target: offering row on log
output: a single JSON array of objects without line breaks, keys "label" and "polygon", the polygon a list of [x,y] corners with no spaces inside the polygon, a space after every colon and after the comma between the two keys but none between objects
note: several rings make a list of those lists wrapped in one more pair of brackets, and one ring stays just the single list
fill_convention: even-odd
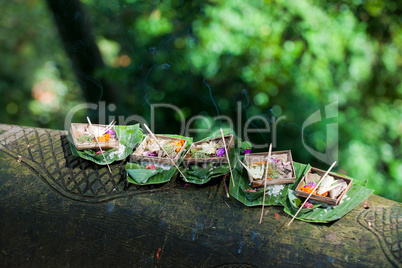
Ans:
[{"label": "offering row on log", "polygon": [[[213,138],[192,143],[190,147],[186,149],[188,143],[185,139],[160,135],[155,135],[150,132],[130,156],[130,161],[138,163],[146,169],[153,169],[168,170],[174,165],[186,180],[183,174],[176,165],[182,165],[186,169],[198,165],[202,168],[209,164],[213,167],[221,165],[230,164],[229,157],[230,150],[234,145],[234,135],[229,135]],[[261,187],[275,185],[293,184],[296,180],[296,176],[291,151],[272,151],[268,160],[267,153],[250,153],[249,149],[244,156],[244,163],[238,160],[243,167],[247,170],[250,186],[258,191]],[[104,149],[119,149],[120,139],[113,124],[107,125],[91,125],[91,132],[88,124],[71,124],[70,132],[77,150],[96,150],[100,147]],[[311,199],[331,205],[338,205],[351,186],[352,180],[330,172],[315,192],[311,195]],[[311,167],[300,181],[295,191],[296,196],[307,198],[321,178],[325,171]],[[311,202],[307,202],[308,207]]]}]

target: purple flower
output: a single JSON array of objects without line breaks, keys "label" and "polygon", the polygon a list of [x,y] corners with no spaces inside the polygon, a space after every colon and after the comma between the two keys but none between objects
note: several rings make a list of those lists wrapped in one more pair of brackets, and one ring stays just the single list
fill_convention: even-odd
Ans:
[{"label": "purple flower", "polygon": [[145,151],[144,153],[143,151],[143,156],[152,156],[150,157],[156,156],[156,153],[152,153],[151,151]]},{"label": "purple flower", "polygon": [[251,149],[245,149],[243,152],[243,154],[250,154],[251,153]]},{"label": "purple flower", "polygon": [[218,157],[221,157],[226,154],[224,153],[226,152],[224,147],[222,147],[218,149],[216,153],[217,158]]},{"label": "purple flower", "polygon": [[307,184],[303,187],[305,188],[306,187],[310,187],[314,188],[315,187],[315,183],[313,182],[311,182]]},{"label": "purple flower", "polygon": [[113,130],[109,129],[111,130],[109,130],[105,133],[110,134],[112,134],[110,135],[114,134]]}]

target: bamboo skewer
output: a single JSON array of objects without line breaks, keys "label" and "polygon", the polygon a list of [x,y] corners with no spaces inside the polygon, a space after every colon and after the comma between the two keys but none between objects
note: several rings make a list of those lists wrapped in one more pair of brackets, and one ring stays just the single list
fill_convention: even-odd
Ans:
[{"label": "bamboo skewer", "polygon": [[106,127],[103,134],[104,134],[108,131],[115,125],[116,121],[113,119],[111,123]]},{"label": "bamboo skewer", "polygon": [[259,224],[263,223],[262,222],[263,215],[264,211],[265,204],[265,200],[266,192],[265,194],[266,188],[267,178],[269,167],[269,159],[271,158],[272,144],[271,142],[269,149],[269,151],[267,161],[267,165],[264,180],[264,186],[263,199],[261,215]]},{"label": "bamboo skewer", "polygon": [[314,188],[303,203],[300,207],[296,214],[293,216],[292,220],[288,223],[287,227],[291,226],[290,225],[294,220],[305,204],[312,195],[317,189],[324,179],[335,165],[336,163],[336,161],[335,161],[326,172],[322,177]]},{"label": "bamboo skewer", "polygon": [[173,159],[170,156],[160,144],[158,140],[154,135],[151,130],[150,130],[146,124],[143,124],[146,129],[152,137],[156,141],[158,145],[168,157],[173,164],[183,177],[186,182],[188,182],[187,178],[185,176],[178,167],[175,163]]},{"label": "bamboo skewer", "polygon": [[224,186],[226,193],[227,198],[231,198],[230,197],[226,183],[225,178],[224,176],[223,180]]},{"label": "bamboo skewer", "polygon": [[235,186],[235,185],[232,171],[230,162],[227,147],[226,149],[226,144],[222,128],[220,128],[221,133],[225,149],[225,153],[228,163],[231,175],[231,178],[232,182],[234,188]]},{"label": "bamboo skewer", "polygon": [[101,152],[108,168],[111,175],[112,172],[108,163],[101,147],[99,142],[97,138],[97,136],[93,129],[92,124],[88,116],[87,119],[87,120],[89,124],[90,131],[90,133],[91,131],[94,136],[97,144],[98,145]]}]

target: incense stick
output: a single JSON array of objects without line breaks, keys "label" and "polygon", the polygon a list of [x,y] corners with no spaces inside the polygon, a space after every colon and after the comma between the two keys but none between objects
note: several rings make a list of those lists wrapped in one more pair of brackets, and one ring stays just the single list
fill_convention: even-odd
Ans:
[{"label": "incense stick", "polygon": [[104,134],[108,131],[115,125],[116,121],[113,119],[111,123],[106,127],[103,134]]},{"label": "incense stick", "polygon": [[267,178],[269,167],[269,159],[271,158],[272,144],[271,142],[269,149],[269,151],[267,161],[267,165],[264,180],[264,188],[263,197],[262,210],[259,224],[263,223],[262,222],[263,215],[264,211],[265,204],[266,188]]},{"label": "incense stick", "polygon": [[224,186],[226,193],[227,198],[231,198],[230,197],[226,184],[225,177],[225,175],[223,179]]},{"label": "incense stick", "polygon": [[92,127],[92,124],[88,116],[87,119],[87,120],[89,124],[90,130],[94,136],[97,144],[98,145],[101,152],[108,168],[110,173],[112,173],[112,172],[108,163],[101,147],[99,142],[97,138],[97,136]]},{"label": "incense stick", "polygon": [[188,182],[187,178],[185,176],[178,167],[175,163],[173,159],[170,156],[160,144],[158,140],[152,132],[148,127],[146,124],[143,124],[146,129],[153,138],[157,143],[158,145],[168,157],[173,164],[183,177],[186,182]]},{"label": "incense stick", "polygon": [[220,128],[221,133],[225,149],[225,152],[229,167],[231,175],[231,176],[233,187],[235,187],[235,185],[232,171],[230,162],[228,152],[226,145],[226,144],[222,128]]},{"label": "incense stick", "polygon": [[317,189],[321,183],[328,174],[333,167],[335,166],[336,162],[336,160],[330,167],[319,181],[317,184],[306,199],[300,207],[296,214],[294,215],[292,219],[287,226],[289,227],[290,225],[294,220],[305,204],[312,195]]}]

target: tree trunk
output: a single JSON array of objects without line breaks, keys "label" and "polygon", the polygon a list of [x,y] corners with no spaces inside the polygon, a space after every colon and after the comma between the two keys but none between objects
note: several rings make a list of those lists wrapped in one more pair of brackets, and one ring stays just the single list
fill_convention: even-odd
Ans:
[{"label": "tree trunk", "polygon": [[84,97],[86,101],[96,103],[101,99],[114,102],[115,96],[110,87],[101,79],[94,78],[95,72],[100,69],[104,68],[104,64],[99,49],[96,44],[89,25],[85,13],[79,0],[46,0],[48,6],[53,14],[66,51],[73,64],[73,69],[83,92]]},{"label": "tree trunk", "polygon": [[364,202],[339,220],[330,224],[314,224],[298,221],[287,227],[290,217],[282,211],[282,207],[266,207],[263,223],[258,225],[261,207],[246,207],[233,198],[227,198],[221,178],[216,178],[205,186],[187,185],[179,179],[161,185],[137,187],[126,183],[125,160],[111,163],[112,175],[104,167],[72,155],[66,132],[62,131],[4,125],[0,125],[0,238],[0,267],[7,267],[272,267],[401,267],[402,239],[401,235],[402,207],[399,203],[373,195],[368,198],[369,208]]}]

